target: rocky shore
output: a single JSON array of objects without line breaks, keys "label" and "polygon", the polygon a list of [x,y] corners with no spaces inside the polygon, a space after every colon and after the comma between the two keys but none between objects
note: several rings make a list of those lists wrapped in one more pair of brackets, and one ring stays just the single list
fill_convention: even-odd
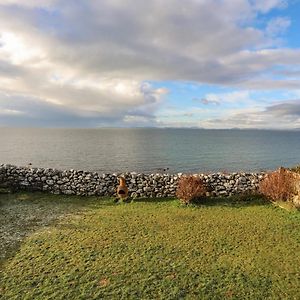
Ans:
[{"label": "rocky shore", "polygon": [[[97,195],[98,196],[114,196],[118,182],[118,176],[124,176],[129,189],[129,195],[134,198],[143,197],[170,197],[175,196],[178,180],[184,174],[158,174],[127,173],[119,174],[102,174],[80,170],[60,170],[44,168],[20,167],[2,164],[0,167],[0,186],[4,186],[15,190],[36,191],[44,191],[55,194],[61,194],[87,196]],[[206,185],[210,196],[231,196],[231,195],[257,191],[259,182],[264,177],[264,173],[245,173],[241,172],[226,174],[222,173],[204,174],[198,174]]]}]

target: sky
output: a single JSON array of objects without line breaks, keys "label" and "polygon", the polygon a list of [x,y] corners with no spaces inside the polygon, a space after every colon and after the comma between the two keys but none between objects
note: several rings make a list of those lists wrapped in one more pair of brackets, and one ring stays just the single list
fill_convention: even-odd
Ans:
[{"label": "sky", "polygon": [[0,0],[0,127],[63,127],[74,128],[123,127],[184,127],[215,128],[300,129],[300,0],[150,0],[146,1],[134,0]]}]

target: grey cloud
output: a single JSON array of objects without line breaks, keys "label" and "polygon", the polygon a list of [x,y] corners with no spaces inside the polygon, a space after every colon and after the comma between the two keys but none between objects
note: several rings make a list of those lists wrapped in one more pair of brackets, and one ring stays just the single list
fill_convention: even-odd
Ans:
[{"label": "grey cloud", "polygon": [[[66,15],[62,14],[61,19],[61,28],[72,28],[72,31],[59,31],[58,37],[62,45],[74,45],[74,48],[66,47],[61,47],[56,54],[58,59],[63,60],[67,59],[69,63],[77,62],[81,68],[90,71],[115,75],[125,74],[143,79],[159,80],[187,80],[208,83],[217,83],[227,85],[239,83],[268,70],[277,64],[294,64],[300,58],[300,51],[283,49],[245,52],[243,50],[249,48],[263,48],[265,41],[264,31],[248,26],[240,27],[237,21],[241,14],[247,19],[253,17],[253,11],[246,1],[238,1],[231,5],[227,1],[223,5],[215,1],[200,2],[186,1],[184,8],[181,1],[166,1],[162,6],[161,1],[138,2],[126,1],[115,1],[113,6],[107,1],[96,2],[91,6],[86,4],[73,8],[70,13],[68,2],[66,4]],[[83,24],[76,22],[84,15],[90,15],[89,20]],[[222,10],[223,14],[215,14],[217,10]],[[279,3],[269,3],[268,8]],[[83,43],[89,45],[82,47]],[[78,50],[77,45],[81,46]]]},{"label": "grey cloud", "polygon": [[[93,9],[86,5],[68,15],[63,19],[62,28],[73,28],[73,32],[60,32],[59,37],[62,44],[75,45],[73,49],[62,47],[57,54],[57,58],[62,60],[67,59],[68,63],[76,62],[84,69],[107,74],[118,75],[123,73],[154,80],[158,79],[191,80],[206,82],[224,83],[237,80],[242,74],[242,70],[233,70],[219,61],[220,57],[234,53],[251,45],[262,42],[263,35],[260,31],[249,28],[242,29],[235,24],[233,20],[229,20],[221,14],[215,14],[216,1],[206,2],[201,2],[186,1],[185,8],[189,11],[183,14],[182,1],[164,2],[164,6],[159,1],[137,2],[133,5],[128,2],[126,6],[117,1],[117,8],[112,8],[107,1],[102,1]],[[88,21],[83,24],[77,22],[83,14],[91,16]],[[75,48],[83,43],[88,43],[88,47]],[[86,57],[82,61],[81,57]]]},{"label": "grey cloud", "polygon": [[[0,126],[22,126],[27,127],[34,126],[41,126],[46,127],[50,125],[54,127],[59,127],[63,125],[68,126],[68,125],[77,127],[78,117],[74,116],[72,113],[65,109],[38,99],[29,98],[21,96],[16,96],[12,97],[6,96],[1,95],[0,102]],[[2,114],[3,107],[9,110],[23,112],[19,115],[12,115]]]},{"label": "grey cloud", "polygon": [[18,66],[16,66],[6,61],[0,59],[0,76],[12,77],[19,76],[23,76],[25,72],[25,71],[22,67]]},{"label": "grey cloud", "polygon": [[298,79],[290,79],[274,80],[262,78],[263,79],[250,79],[244,82],[237,83],[236,86],[237,86],[249,89],[260,90],[298,90],[300,85],[300,80]]},{"label": "grey cloud", "polygon": [[276,116],[282,117],[289,116],[294,116],[300,118],[300,99],[292,102],[290,102],[282,103],[270,106],[266,108],[265,113],[270,114]]},{"label": "grey cloud", "polygon": [[[156,121],[154,115],[155,109],[153,102],[148,103],[141,94],[132,104],[132,99],[127,99],[121,96],[118,98],[114,97],[106,91],[106,93],[99,93],[88,90],[81,90],[69,88],[58,87],[55,89],[51,87],[47,87],[43,89],[39,88],[33,93],[28,93],[27,97],[21,94],[13,94],[9,91],[0,93],[0,126],[38,126],[47,127],[51,126],[56,127],[88,127],[111,126],[126,126],[127,124],[124,120],[129,117],[133,120],[130,125],[139,125],[133,121],[135,117],[143,117],[143,123],[149,126],[154,126]],[[62,104],[52,103],[50,99],[58,99],[62,100]],[[37,98],[33,94],[40,94],[47,95],[48,98]],[[155,93],[152,89],[152,97],[158,97]],[[151,88],[148,86],[148,93],[151,94]]]},{"label": "grey cloud", "polygon": [[200,99],[194,98],[193,100],[197,102],[199,102],[205,105],[211,105],[209,104],[216,105],[220,105],[220,102],[219,101],[205,98]]},{"label": "grey cloud", "polygon": [[252,110],[243,112],[235,113],[230,114],[229,117],[213,119],[206,120],[201,123],[204,126],[210,128],[231,128],[235,127],[240,128],[275,128],[288,129],[299,128],[300,124],[300,100],[295,100],[284,103],[276,103],[268,106],[262,110]]}]

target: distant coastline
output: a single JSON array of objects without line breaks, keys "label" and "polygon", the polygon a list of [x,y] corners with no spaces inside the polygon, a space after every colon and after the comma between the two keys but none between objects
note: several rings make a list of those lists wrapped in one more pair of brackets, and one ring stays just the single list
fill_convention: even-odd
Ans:
[{"label": "distant coastline", "polygon": [[51,127],[38,127],[34,126],[30,127],[12,126],[0,126],[0,129],[35,129],[40,130],[38,129],[44,130],[42,129],[48,130],[46,129],[54,130],[52,129],[63,130],[90,130],[113,129],[149,129],[153,130],[168,129],[183,129],[190,130],[188,129],[197,130],[202,130],[213,131],[217,130],[232,131],[236,130],[243,131],[288,131],[286,132],[293,131],[300,131],[300,128],[241,128],[237,127],[227,128],[209,128],[190,126],[192,127],[141,127],[143,126],[137,127],[103,127],[57,127],[53,126]]}]

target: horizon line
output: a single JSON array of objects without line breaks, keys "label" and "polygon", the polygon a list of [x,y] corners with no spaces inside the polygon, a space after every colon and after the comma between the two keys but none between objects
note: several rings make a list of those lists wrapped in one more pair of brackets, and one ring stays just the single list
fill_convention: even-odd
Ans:
[{"label": "horizon line", "polygon": [[144,126],[126,127],[111,126],[93,127],[58,127],[52,126],[48,127],[48,126],[43,127],[33,126],[24,127],[18,126],[0,126],[0,129],[96,129],[149,129],[184,129],[205,130],[255,130],[259,131],[263,130],[268,131],[300,131],[300,128],[257,128],[253,127],[245,128],[234,127],[228,128],[209,128],[190,126],[192,127],[167,127],[169,126],[162,127],[148,126],[142,127]]}]

